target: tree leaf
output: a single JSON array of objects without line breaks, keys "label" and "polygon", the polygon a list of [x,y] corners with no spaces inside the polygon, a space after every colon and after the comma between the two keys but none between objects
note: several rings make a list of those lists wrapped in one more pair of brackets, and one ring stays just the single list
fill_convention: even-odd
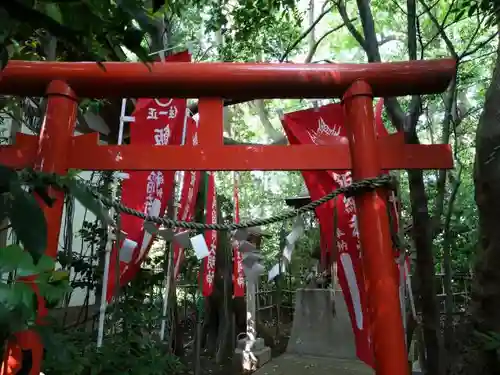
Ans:
[{"label": "tree leaf", "polygon": [[12,244],[8,246],[0,249],[0,268],[1,272],[9,272],[17,270],[20,276],[26,276],[38,273],[33,263],[33,260],[28,252],[24,251],[20,246],[15,244]]},{"label": "tree leaf", "polygon": [[45,13],[50,17],[56,21],[61,24],[63,23],[63,19],[62,14],[58,5],[59,4],[53,3],[47,3],[45,6]]},{"label": "tree leaf", "polygon": [[39,289],[40,293],[48,303],[53,304],[57,303],[63,298],[65,294],[71,290],[67,282],[60,282],[56,284],[52,284],[44,283],[39,284]]},{"label": "tree leaf", "polygon": [[49,283],[53,283],[63,281],[69,281],[69,273],[68,271],[58,270],[56,271],[52,271],[48,280]]},{"label": "tree leaf", "polygon": [[13,294],[11,287],[5,283],[0,283],[0,305],[8,308],[12,302]]},{"label": "tree leaf", "polygon": [[41,272],[52,271],[55,267],[55,260],[51,257],[44,254],[40,257],[40,258],[37,265],[36,264],[36,268],[41,274]]},{"label": "tree leaf", "polygon": [[473,3],[469,8],[467,13],[468,17],[472,17],[477,10],[478,9],[478,5],[477,3]]},{"label": "tree leaf", "polygon": [[11,183],[11,187],[10,191],[12,198],[9,206],[8,214],[12,227],[21,243],[23,244],[24,248],[32,257],[36,264],[47,247],[47,225],[43,211],[33,196],[28,194],[22,189],[20,185]]},{"label": "tree leaf", "polygon": [[21,305],[22,308],[26,309],[26,311],[30,311],[35,312],[34,299],[34,292],[32,288],[27,284],[23,282],[16,282],[13,286],[13,290],[18,305]]},{"label": "tree leaf", "polygon": [[152,9],[153,13],[156,13],[161,7],[165,5],[165,0],[153,0]]},{"label": "tree leaf", "polygon": [[18,181],[18,175],[15,170],[3,165],[0,165],[0,192],[3,193],[10,190],[10,184],[16,181]]},{"label": "tree leaf", "polygon": [[466,11],[466,9],[464,8],[462,9],[461,9],[457,11],[455,16],[454,18],[454,22],[457,22],[462,19]]},{"label": "tree leaf", "polygon": [[92,193],[83,187],[74,179],[68,179],[65,183],[69,190],[82,205],[90,211],[100,220],[106,225],[112,224],[112,220],[110,217],[101,201],[96,198]]}]

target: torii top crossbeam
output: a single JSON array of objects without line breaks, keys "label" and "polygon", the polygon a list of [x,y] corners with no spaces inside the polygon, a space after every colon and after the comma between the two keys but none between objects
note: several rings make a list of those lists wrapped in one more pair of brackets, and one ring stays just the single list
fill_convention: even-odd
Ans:
[{"label": "torii top crossbeam", "polygon": [[79,97],[99,98],[124,97],[165,97],[188,98],[213,97],[235,99],[298,98],[326,98],[341,97],[354,81],[361,79],[370,85],[374,96],[386,97],[413,94],[426,94],[444,91],[455,72],[456,61],[450,59],[437,60],[385,63],[357,64],[283,64],[261,63],[195,63],[171,62],[167,64],[123,63],[103,63],[101,66],[94,62],[42,62],[10,61],[1,74],[0,93],[23,96],[43,96],[49,83],[54,80],[65,81]]}]

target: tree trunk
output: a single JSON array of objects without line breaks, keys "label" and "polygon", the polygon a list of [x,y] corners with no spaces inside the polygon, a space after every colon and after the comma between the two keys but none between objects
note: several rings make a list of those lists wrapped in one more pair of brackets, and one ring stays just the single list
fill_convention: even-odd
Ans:
[{"label": "tree trunk", "polygon": [[452,367],[449,373],[455,375],[470,375],[474,374],[491,375],[500,373],[500,366],[498,340],[496,346],[485,347],[485,341],[480,334],[487,335],[496,332],[497,338],[500,333],[500,233],[498,225],[500,214],[500,200],[498,196],[500,188],[500,50],[500,44],[497,48],[497,59],[491,83],[486,95],[484,109],[480,118],[476,134],[476,155],[474,172],[475,188],[475,197],[478,208],[480,229],[480,241],[477,252],[470,304],[468,314],[462,323],[460,335],[455,342],[459,345],[456,349]]},{"label": "tree trunk", "polygon": [[443,374],[441,354],[439,315],[436,298],[435,278],[431,231],[430,219],[428,211],[427,198],[423,178],[423,172],[419,170],[408,171],[410,191],[411,208],[413,220],[413,237],[417,251],[416,266],[416,274],[420,293],[419,297],[422,314],[422,326],[423,334],[426,345],[426,370],[428,374]]},{"label": "tree trunk", "polygon": [[[215,354],[217,362],[220,363],[231,356],[235,337],[232,337],[233,314],[236,314],[236,323],[241,322],[235,332],[238,334],[243,322],[243,328],[245,323],[246,311],[238,308],[236,301],[232,296],[233,292],[232,281],[232,250],[230,246],[227,233],[223,232],[218,232],[218,245],[216,257],[216,269],[214,281],[214,287],[212,295],[206,299],[205,319],[203,329],[202,338],[202,346],[206,348],[210,353]],[[218,204],[219,212],[218,221],[222,223],[222,216],[220,213],[220,204]]]}]

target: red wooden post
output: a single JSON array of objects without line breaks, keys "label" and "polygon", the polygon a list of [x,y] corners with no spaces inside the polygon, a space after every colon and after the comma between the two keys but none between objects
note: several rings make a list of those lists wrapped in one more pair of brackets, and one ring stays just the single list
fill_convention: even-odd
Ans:
[{"label": "red wooden post", "polygon": [[199,111],[198,141],[200,146],[211,147],[219,147],[223,146],[223,111],[224,111],[222,98],[200,98],[198,106]]},{"label": "red wooden post", "polygon": [[[76,120],[77,106],[76,96],[72,90],[64,81],[52,81],[47,88],[46,94],[48,98],[46,112],[40,134],[35,164],[35,169],[45,172],[61,174],[66,174],[68,167],[68,152],[70,147]],[[43,344],[37,332],[32,330],[26,330],[15,334],[16,339],[9,342],[10,354],[3,360],[6,372],[10,360],[14,371],[26,371],[22,372],[31,375],[38,375],[41,371]],[[47,223],[48,236],[45,254],[55,258],[58,251],[58,244],[64,200],[64,193],[49,187],[49,195],[56,199],[52,207],[47,206],[40,198],[38,200],[44,212]],[[43,319],[47,312],[44,306],[38,306],[37,324],[43,324]],[[23,363],[23,351],[31,353],[31,364]],[[26,340],[19,340],[26,337]],[[31,366],[25,369],[24,366]]]},{"label": "red wooden post", "polygon": [[[372,340],[375,358],[376,375],[409,375],[409,368],[400,307],[398,281],[396,276],[394,256],[389,229],[389,223],[385,201],[382,196],[380,190],[363,194],[355,197],[360,237],[363,253],[363,262],[366,278],[369,314],[372,331]],[[351,150],[352,168],[354,181],[380,176],[381,168],[377,137],[375,131],[371,88],[365,81],[355,81],[343,96],[349,140]]]},{"label": "red wooden post", "polygon": [[[48,98],[46,112],[41,131],[39,140],[37,156],[34,168],[44,172],[55,173],[62,175],[66,173],[68,169],[69,152],[76,122],[77,108],[77,103],[76,96],[72,89],[64,82],[60,81],[52,81],[47,88],[46,94]],[[46,254],[54,258],[56,257],[58,249],[58,244],[64,200],[64,193],[55,189],[50,188],[49,193],[56,200],[51,208],[41,202],[41,205],[44,211],[47,223],[48,235]]]}]

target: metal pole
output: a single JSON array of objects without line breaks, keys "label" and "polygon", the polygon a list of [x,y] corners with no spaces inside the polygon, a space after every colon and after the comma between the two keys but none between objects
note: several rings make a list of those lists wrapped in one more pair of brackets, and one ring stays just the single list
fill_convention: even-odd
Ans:
[{"label": "metal pole", "polygon": [[[375,357],[375,369],[377,375],[408,375],[409,371],[399,297],[399,288],[391,242],[390,231],[385,199],[380,191],[372,191],[355,197],[358,216],[358,221],[361,244],[363,251],[363,263],[367,285],[373,348]],[[381,171],[377,138],[375,131],[371,88],[365,81],[355,81],[343,96],[353,170],[353,176],[356,181],[380,175]]]},{"label": "metal pole", "polygon": [[[104,334],[104,327],[105,317],[107,305],[107,289],[109,277],[109,272],[111,255],[115,239],[117,242],[119,239],[115,236],[112,225],[108,225],[107,232],[107,239],[105,251],[103,276],[102,285],[100,305],[99,314],[98,331],[97,340],[97,348],[102,347]],[[112,183],[111,192],[111,199],[115,200],[117,187],[114,183]],[[110,208],[108,212],[109,216],[112,217],[114,216],[114,209]],[[119,263],[118,261],[116,272],[119,272]],[[119,235],[119,232],[115,235]]]},{"label": "metal pole", "polygon": [[[108,225],[107,232],[107,241],[105,250],[104,267],[100,304],[98,328],[97,347],[101,347],[103,342],[105,316],[107,305],[107,289],[109,277],[109,272],[111,257],[114,241],[117,241],[115,245],[119,246],[119,234],[119,227],[116,228],[116,236],[114,235],[112,226]],[[126,116],[126,101],[125,97],[122,101],[120,117],[119,130],[117,144],[122,146],[123,140],[124,126],[125,122],[132,122],[136,120],[131,116]],[[111,198],[115,201],[117,193],[117,186],[112,182],[111,193]],[[117,276],[119,273],[119,249],[118,247],[117,256],[117,270],[116,268]],[[107,212],[111,218],[114,216],[114,209],[112,208]],[[117,289],[119,286],[119,276],[118,278]]]}]

